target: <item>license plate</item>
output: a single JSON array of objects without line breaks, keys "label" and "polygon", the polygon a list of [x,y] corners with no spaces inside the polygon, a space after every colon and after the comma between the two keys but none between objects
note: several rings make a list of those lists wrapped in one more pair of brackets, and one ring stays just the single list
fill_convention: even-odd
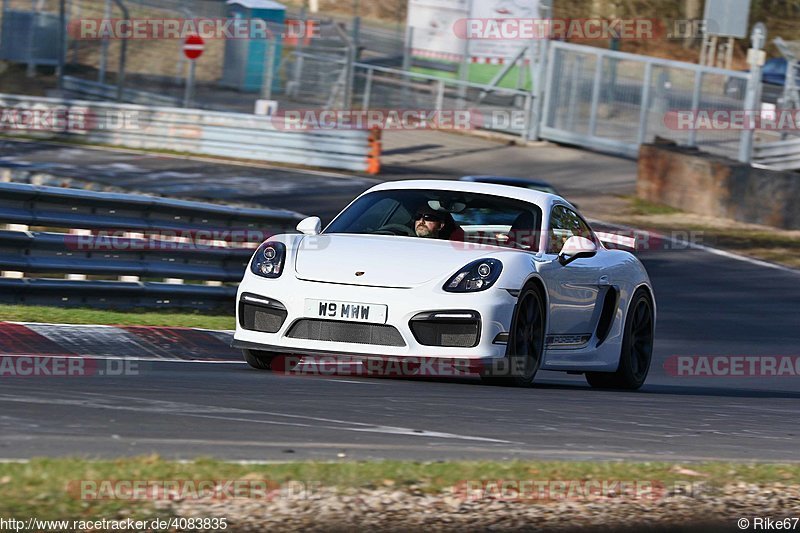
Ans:
[{"label": "license plate", "polygon": [[322,319],[358,322],[378,323],[382,324],[386,323],[388,309],[388,305],[378,304],[371,304],[325,300],[305,299],[305,317]]}]

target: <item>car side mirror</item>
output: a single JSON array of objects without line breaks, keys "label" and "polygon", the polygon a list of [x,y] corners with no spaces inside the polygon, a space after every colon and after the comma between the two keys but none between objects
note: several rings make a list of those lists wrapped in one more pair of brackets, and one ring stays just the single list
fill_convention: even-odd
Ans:
[{"label": "car side mirror", "polygon": [[314,216],[306,218],[299,222],[296,227],[297,231],[298,231],[306,235],[318,235],[321,231],[321,218]]},{"label": "car side mirror", "polygon": [[594,242],[584,237],[578,236],[573,236],[568,238],[561,251],[558,256],[558,260],[564,267],[576,259],[593,257],[597,252],[597,247]]}]

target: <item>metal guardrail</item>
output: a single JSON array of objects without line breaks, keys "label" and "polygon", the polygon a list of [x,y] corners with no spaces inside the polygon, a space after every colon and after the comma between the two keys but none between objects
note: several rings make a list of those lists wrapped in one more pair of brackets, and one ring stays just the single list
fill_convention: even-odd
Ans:
[{"label": "metal guardrail", "polygon": [[[291,211],[251,209],[135,195],[97,192],[0,182],[0,222],[7,228],[0,231],[0,301],[11,303],[112,307],[232,307],[235,286],[225,285],[239,280],[255,247],[271,234],[293,230],[302,215]],[[51,274],[60,274],[65,278],[47,279]],[[197,284],[183,283],[194,279]]]},{"label": "metal guardrail", "polygon": [[168,107],[152,107],[136,105],[0,94],[0,107],[21,109],[40,108],[45,111],[65,108],[87,117],[83,129],[72,129],[68,131],[47,131],[35,128],[29,132],[43,138],[62,138],[83,140],[87,142],[132,148],[168,150],[189,153],[359,171],[375,174],[379,172],[380,132],[354,129],[335,129],[287,130],[282,120],[265,116]]},{"label": "metal guardrail", "polygon": [[756,144],[753,151],[753,164],[765,166],[777,170],[791,170],[800,169],[800,138],[791,138],[772,142]]},{"label": "metal guardrail", "polygon": [[[62,89],[83,96],[98,98],[104,100],[116,100],[117,96],[117,86],[78,78],[70,76],[63,76],[62,81]],[[181,102],[179,98],[172,97],[147,91],[124,88],[122,94],[122,101],[138,104],[145,105],[181,106]]]}]

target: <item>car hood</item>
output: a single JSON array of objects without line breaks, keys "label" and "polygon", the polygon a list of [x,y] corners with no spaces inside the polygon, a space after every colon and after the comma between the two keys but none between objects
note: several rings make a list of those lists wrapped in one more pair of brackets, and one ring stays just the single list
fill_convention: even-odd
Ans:
[{"label": "car hood", "polygon": [[404,237],[340,234],[304,237],[299,244],[295,264],[296,277],[304,280],[367,286],[399,288],[409,288],[421,285],[436,279],[444,281],[467,263],[498,251],[496,247],[467,244],[458,242]]}]

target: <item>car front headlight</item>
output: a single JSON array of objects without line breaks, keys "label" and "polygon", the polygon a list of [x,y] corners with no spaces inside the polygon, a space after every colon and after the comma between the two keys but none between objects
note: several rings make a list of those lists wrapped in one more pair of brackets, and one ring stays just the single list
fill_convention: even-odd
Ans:
[{"label": "car front headlight", "polygon": [[499,260],[493,259],[481,259],[470,263],[461,269],[448,280],[443,287],[444,291],[461,293],[466,292],[476,292],[488,289],[496,282],[502,271],[502,264]]},{"label": "car front headlight", "polygon": [[282,273],[285,261],[286,253],[286,246],[282,243],[269,241],[260,245],[256,251],[251,262],[250,268],[253,273],[261,277],[270,278],[278,278]]}]

